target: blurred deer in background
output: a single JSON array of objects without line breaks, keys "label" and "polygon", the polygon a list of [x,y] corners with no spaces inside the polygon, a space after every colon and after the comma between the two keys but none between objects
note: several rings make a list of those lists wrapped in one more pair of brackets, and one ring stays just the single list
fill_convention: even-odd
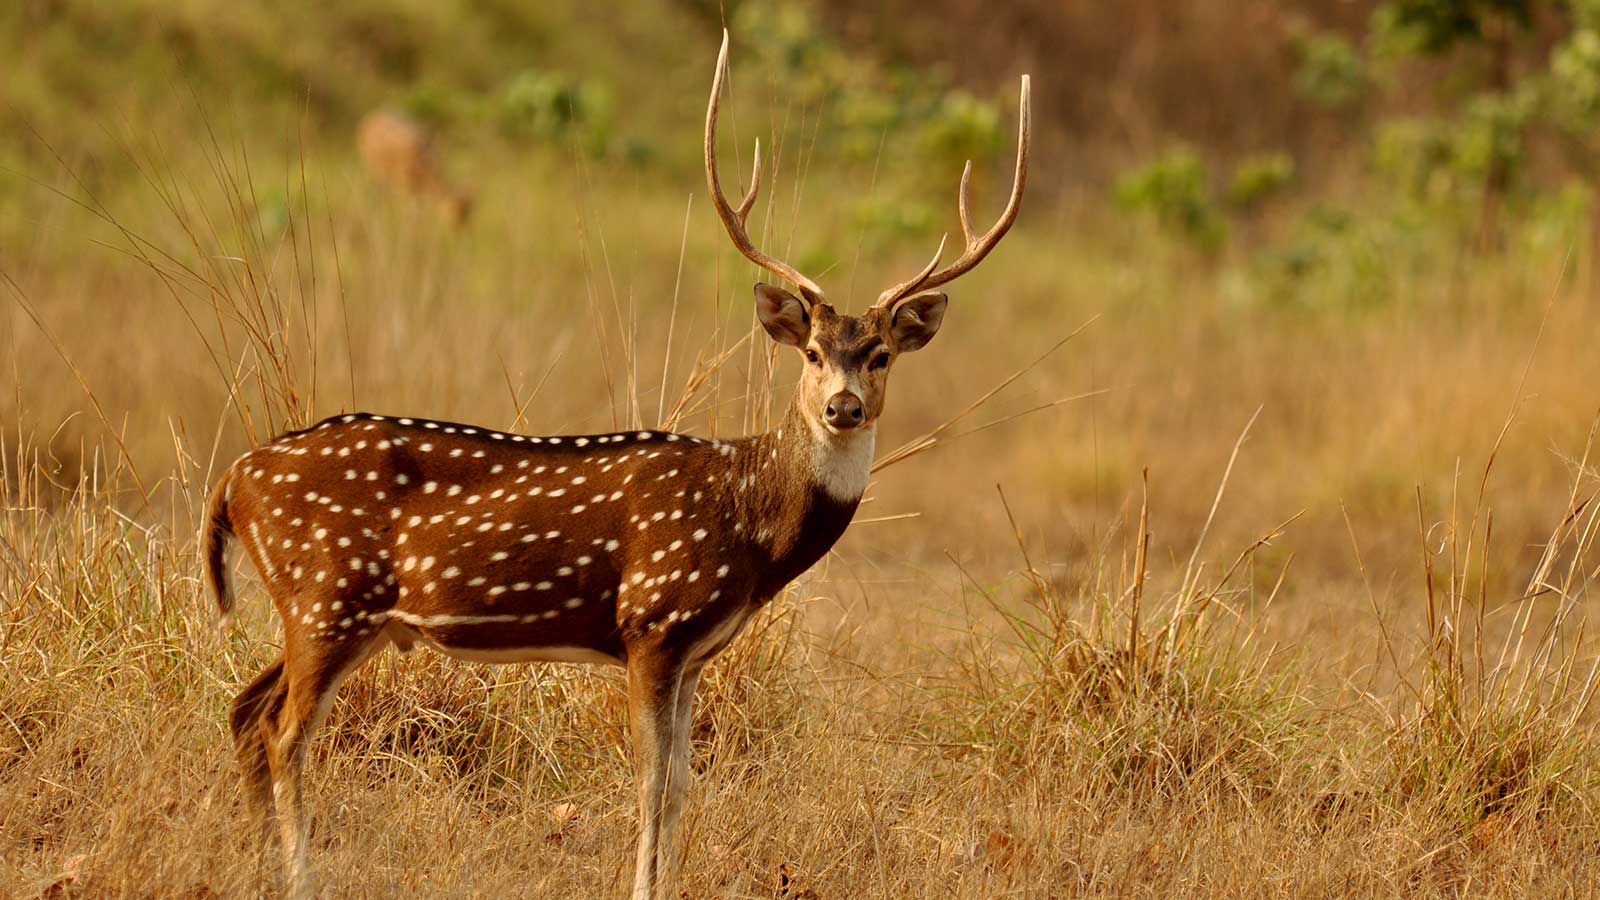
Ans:
[{"label": "blurred deer in background", "polygon": [[[285,628],[284,653],[235,698],[230,719],[248,796],[258,812],[277,812],[291,897],[313,895],[301,785],[308,745],[346,676],[392,643],[404,652],[419,644],[456,658],[490,662],[548,661],[602,663],[625,667],[640,811],[633,900],[671,898],[677,863],[675,832],[688,784],[692,703],[701,672],[758,611],[825,554],[846,530],[867,487],[890,370],[902,355],[923,348],[939,330],[949,298],[937,289],[973,269],[996,247],[1017,217],[1026,179],[1030,134],[1028,78],[1022,78],[1016,166],[1005,211],[988,231],[975,232],[968,203],[970,163],[959,184],[958,209],[964,244],[960,257],[940,268],[945,243],[916,275],[885,290],[860,316],[837,310],[812,278],[755,246],[746,228],[762,178],[758,144],[748,190],[735,206],[722,191],[717,169],[716,128],[729,51],[725,32],[705,118],[704,151],[709,196],[732,242],[749,261],[795,286],[798,294],[763,282],[753,286],[757,318],[770,337],[800,353],[805,368],[786,416],[768,433],[730,440],[648,430],[604,434],[533,436],[422,418],[350,413],[277,438],[235,461],[213,492],[202,539],[206,578],[224,615],[234,608],[224,559],[228,539],[238,537],[261,576]],[[399,142],[418,131],[393,117],[373,121],[371,132]]]},{"label": "blurred deer in background", "polygon": [[378,109],[362,118],[357,131],[357,147],[364,165],[378,182],[394,190],[434,200],[444,218],[454,226],[462,226],[471,214],[472,198],[470,193],[454,185],[444,177],[435,144],[435,135],[431,128],[402,113]]}]

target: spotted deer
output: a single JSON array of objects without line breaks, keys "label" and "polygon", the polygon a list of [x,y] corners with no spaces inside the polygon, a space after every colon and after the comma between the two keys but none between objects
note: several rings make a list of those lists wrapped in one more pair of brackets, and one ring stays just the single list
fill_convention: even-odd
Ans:
[{"label": "spotted deer", "polygon": [[441,215],[453,226],[463,226],[471,213],[472,195],[450,182],[443,174],[433,130],[405,114],[380,109],[364,116],[357,128],[357,149],[364,165],[375,180],[394,190],[432,199],[438,206]]},{"label": "spotted deer", "polygon": [[275,808],[292,896],[312,893],[301,783],[308,742],[326,715],[342,680],[388,644],[405,651],[418,644],[460,659],[495,662],[552,661],[606,663],[625,667],[640,812],[633,897],[666,897],[675,878],[674,834],[688,784],[691,710],[697,683],[706,664],[732,641],[752,615],[825,554],[845,531],[867,486],[889,373],[900,355],[925,347],[940,328],[948,298],[934,289],[972,269],[997,245],[1016,219],[1026,179],[1029,142],[1029,81],[1023,76],[1013,192],[998,222],[981,236],[972,230],[968,206],[969,166],[961,181],[958,210],[967,248],[954,263],[939,269],[944,244],[920,273],[888,289],[859,317],[831,307],[816,282],[753,245],[746,227],[762,178],[758,144],[750,189],[736,207],[725,198],[717,175],[716,125],[729,48],[725,33],[705,120],[705,166],[712,201],[732,241],[748,260],[795,285],[799,295],[769,284],[754,285],[757,316],[769,336],[803,355],[803,373],[786,414],[769,432],[728,441],[653,430],[588,435],[532,436],[421,418],[349,413],[276,438],[235,461],[212,493],[201,543],[207,581],[225,618],[235,607],[224,562],[227,539],[240,540],[270,595],[285,630],[283,655],[236,696],[230,722],[249,798],[266,819]]}]

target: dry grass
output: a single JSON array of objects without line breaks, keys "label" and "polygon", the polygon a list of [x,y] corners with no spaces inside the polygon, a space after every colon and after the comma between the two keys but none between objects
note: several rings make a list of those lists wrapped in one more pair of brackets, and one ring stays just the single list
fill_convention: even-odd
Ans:
[{"label": "dry grass", "polygon": [[[990,265],[960,288],[943,338],[896,374],[884,444],[922,448],[880,475],[862,519],[832,556],[762,617],[708,674],[696,726],[696,785],[685,821],[688,896],[782,898],[1119,895],[1583,895],[1595,891],[1594,638],[1587,628],[1600,481],[1590,456],[1597,312],[1567,289],[1560,254],[1483,263],[1469,282],[1415,281],[1406,302],[1367,313],[1293,312],[1234,301],[1211,270],[1115,229],[1090,239],[1079,222],[1037,207]],[[792,365],[750,338],[747,287],[702,203],[582,168],[503,160],[474,229],[458,238],[354,185],[342,154],[317,151],[308,165],[248,165],[225,141],[150,165],[145,186],[101,204],[68,180],[36,198],[40,227],[25,253],[0,260],[8,296],[0,339],[15,387],[0,403],[0,896],[252,897],[277,876],[247,843],[223,719],[230,695],[270,658],[278,629],[247,576],[239,628],[220,633],[200,589],[192,536],[210,475],[253,440],[344,407],[407,412],[546,433],[671,419],[704,434],[759,428],[785,396]],[[330,896],[615,896],[627,885],[634,811],[617,675],[574,667],[481,667],[388,656],[351,681],[318,745],[312,781],[319,866]],[[773,243],[829,217],[840,199],[813,179],[772,207],[765,226]],[[906,260],[884,258],[827,277],[863,296]],[[939,426],[1033,358],[1043,360],[953,428]],[[281,229],[261,214],[264,181],[284,190]]]}]

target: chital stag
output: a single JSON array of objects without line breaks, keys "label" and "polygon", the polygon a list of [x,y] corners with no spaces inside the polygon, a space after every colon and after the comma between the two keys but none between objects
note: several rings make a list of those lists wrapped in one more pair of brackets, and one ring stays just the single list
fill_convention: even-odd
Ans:
[{"label": "chital stag", "polygon": [[995,247],[1016,218],[1025,183],[1029,142],[1029,81],[1023,77],[1014,187],[999,222],[982,235],[972,232],[964,173],[958,206],[967,248],[953,264],[938,269],[941,252],[915,276],[888,289],[859,317],[836,311],[813,280],[754,246],[745,227],[761,181],[759,146],[750,190],[735,207],[722,195],[716,168],[716,124],[728,57],[725,34],[705,122],[705,163],[711,197],[732,241],[749,260],[797,286],[799,296],[766,283],[754,286],[758,318],[771,337],[803,354],[803,373],[785,418],[767,433],[730,441],[656,431],[537,437],[439,421],[365,414],[343,415],[277,438],[234,462],[213,493],[202,543],[206,574],[224,616],[233,608],[223,557],[228,536],[239,538],[267,587],[285,629],[284,653],[235,698],[230,721],[249,796],[262,811],[277,810],[290,894],[310,893],[301,782],[308,743],[345,677],[389,643],[407,651],[416,643],[467,660],[599,662],[625,666],[640,810],[634,898],[665,897],[674,881],[673,839],[687,784],[692,699],[702,670],[758,609],[820,558],[844,532],[866,487],[889,373],[899,355],[926,346],[940,327],[948,299],[933,289],[972,269]]},{"label": "chital stag", "polygon": [[429,198],[438,204],[441,215],[454,226],[462,226],[471,214],[472,198],[468,192],[451,183],[443,174],[433,131],[413,118],[393,111],[379,110],[364,116],[357,128],[357,148],[362,161],[375,180],[394,190]]}]

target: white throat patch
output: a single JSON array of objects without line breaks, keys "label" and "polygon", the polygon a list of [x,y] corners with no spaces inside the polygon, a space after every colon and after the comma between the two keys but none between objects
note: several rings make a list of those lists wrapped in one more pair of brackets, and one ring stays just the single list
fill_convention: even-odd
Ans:
[{"label": "white throat patch", "polygon": [[839,434],[831,433],[826,426],[807,417],[812,434],[812,475],[815,482],[832,498],[844,502],[855,502],[864,494],[869,481],[875,450],[876,422],[867,427]]}]

